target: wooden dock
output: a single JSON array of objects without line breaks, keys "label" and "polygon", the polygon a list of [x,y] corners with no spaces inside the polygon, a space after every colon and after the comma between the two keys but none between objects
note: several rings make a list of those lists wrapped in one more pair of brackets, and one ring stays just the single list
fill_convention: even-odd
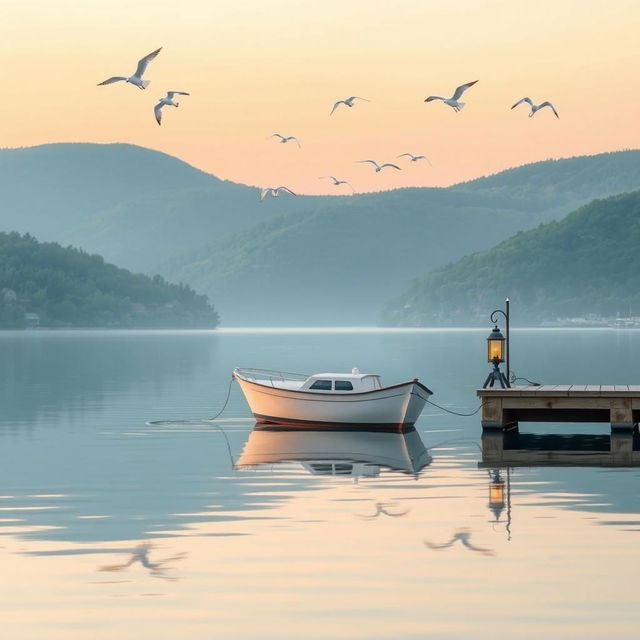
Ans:
[{"label": "wooden dock", "polygon": [[482,460],[479,464],[479,468],[490,468],[544,466],[640,466],[640,437],[637,433],[617,431],[607,435],[579,434],[524,434],[494,430],[486,430],[482,436]]},{"label": "wooden dock", "polygon": [[640,418],[640,385],[543,385],[539,386],[516,386],[508,389],[496,388],[477,389],[477,394],[482,402],[482,429],[517,430],[520,422],[564,422],[581,423],[585,422],[610,423],[612,431],[622,430],[629,431],[636,429]]}]

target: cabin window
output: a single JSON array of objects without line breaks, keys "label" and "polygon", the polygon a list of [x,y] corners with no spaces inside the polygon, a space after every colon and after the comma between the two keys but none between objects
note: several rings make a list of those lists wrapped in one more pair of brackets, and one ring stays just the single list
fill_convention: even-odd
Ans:
[{"label": "cabin window", "polygon": [[310,389],[319,390],[332,390],[332,380],[324,380],[320,379],[315,381],[311,386]]},{"label": "cabin window", "polygon": [[351,382],[350,381],[336,380],[335,383],[335,390],[338,391],[349,391],[353,390],[353,386]]}]

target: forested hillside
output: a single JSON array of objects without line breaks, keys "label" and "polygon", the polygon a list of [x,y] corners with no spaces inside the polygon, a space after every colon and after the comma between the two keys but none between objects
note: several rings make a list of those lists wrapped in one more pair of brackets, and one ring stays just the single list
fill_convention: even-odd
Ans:
[{"label": "forested hillside", "polygon": [[593,314],[600,316],[614,316],[618,313],[640,313],[640,191],[601,200],[596,200],[567,216],[563,220],[542,225],[535,229],[519,233],[489,250],[465,257],[455,263],[439,269],[414,282],[407,292],[387,305],[383,319],[385,324],[420,326],[436,324],[472,324],[478,321],[486,322],[487,313],[495,302],[509,296],[522,323]]},{"label": "forested hillside", "polygon": [[295,197],[286,195],[259,203],[257,188],[221,180],[166,154],[130,145],[56,144],[30,148],[0,150],[0,188],[4,196],[0,208],[0,230],[29,232],[41,240],[70,244],[125,268],[149,274],[159,273],[172,282],[185,282],[214,300],[226,324],[366,324],[376,322],[381,305],[415,278],[463,256],[490,247],[514,233],[560,217],[592,199],[640,188],[640,151],[631,151],[540,162],[447,188],[415,188],[352,196]]},{"label": "forested hillside", "polygon": [[363,324],[376,322],[383,303],[418,276],[468,254],[484,249],[519,231],[559,217],[598,196],[640,188],[640,152],[627,152],[538,163],[446,189],[404,189],[337,200],[320,210],[309,208],[255,225],[229,239],[213,243],[189,255],[168,262],[159,271],[169,278],[188,282],[198,290],[208,293],[222,310],[226,322],[236,324]]},{"label": "forested hillside", "polygon": [[0,328],[22,328],[28,324],[53,327],[67,326],[98,327],[192,327],[214,328],[218,323],[218,316],[204,295],[198,295],[186,285],[169,284],[160,276],[150,277],[130,272],[107,263],[101,257],[70,248],[64,248],[55,243],[40,243],[28,234],[13,233],[0,233]]},{"label": "forested hillside", "polygon": [[220,240],[248,226],[290,209],[291,201],[284,198],[259,205],[256,188],[222,180],[201,171],[174,157],[152,150],[128,144],[74,144],[45,145],[28,148],[0,150],[0,191],[3,195],[0,207],[0,231],[28,232],[43,241],[53,241],[82,248],[122,267],[151,274],[156,273],[158,265],[174,254],[191,250],[213,240]]}]

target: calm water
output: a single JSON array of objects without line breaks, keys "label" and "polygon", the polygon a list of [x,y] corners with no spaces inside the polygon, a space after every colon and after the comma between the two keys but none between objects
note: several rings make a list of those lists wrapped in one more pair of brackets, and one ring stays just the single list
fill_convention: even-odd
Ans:
[{"label": "calm water", "polygon": [[[287,434],[256,431],[239,388],[233,385],[227,410],[215,425],[196,422],[217,413],[225,399],[233,366],[251,366],[307,372],[359,369],[380,373],[388,384],[417,376],[435,391],[433,401],[464,413],[477,408],[475,389],[486,377],[485,340],[488,331],[351,332],[239,331],[222,332],[0,332],[0,636],[14,639],[323,638],[494,638],[498,633],[514,638],[636,638],[639,619],[636,589],[640,535],[640,470],[619,468],[520,468],[500,471],[509,488],[504,508],[489,509],[491,470],[480,468],[480,417],[456,417],[429,406],[412,434],[379,438],[327,436],[319,443]],[[544,383],[639,383],[640,332],[596,330],[524,330],[513,332],[512,368],[519,374]],[[343,463],[337,475],[309,462],[314,447],[360,460],[353,468]],[[607,434],[609,425],[524,425],[522,430]],[[192,420],[187,424],[148,425],[149,420]]]}]

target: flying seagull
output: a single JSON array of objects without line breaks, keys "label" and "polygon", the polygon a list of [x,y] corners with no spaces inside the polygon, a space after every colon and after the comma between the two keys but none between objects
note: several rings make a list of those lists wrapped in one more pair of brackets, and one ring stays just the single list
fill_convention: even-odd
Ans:
[{"label": "flying seagull", "polygon": [[364,160],[358,161],[356,162],[363,163],[370,163],[374,165],[375,169],[376,172],[380,172],[383,168],[387,167],[391,167],[397,169],[397,170],[401,170],[401,168],[394,164],[388,163],[386,163],[379,165],[376,161],[368,159],[369,160]]},{"label": "flying seagull", "polygon": [[551,102],[545,101],[537,105],[528,97],[524,97],[513,105],[511,108],[512,109],[524,102],[530,105],[531,109],[529,117],[533,117],[537,111],[545,107],[550,107],[553,112],[558,119],[560,117]]},{"label": "flying seagull", "polygon": [[283,192],[296,196],[296,194],[288,188],[284,186],[277,187],[269,187],[260,189],[259,200],[262,201],[268,196],[275,197],[279,197],[280,193]]},{"label": "flying seagull", "polygon": [[281,143],[286,143],[292,140],[296,142],[299,147],[301,147],[299,140],[294,136],[283,136],[283,135],[279,133],[275,133],[270,136],[271,137],[277,137],[279,138]]},{"label": "flying seagull", "polygon": [[354,106],[354,101],[356,100],[371,101],[361,97],[356,96],[352,96],[342,100],[340,100],[335,103],[331,111],[330,116],[337,109],[340,104],[343,104],[350,108]]},{"label": "flying seagull", "polygon": [[334,186],[338,186],[342,184],[346,184],[347,185],[354,191],[353,187],[348,181],[342,180],[337,179],[335,176],[323,176],[318,179],[330,179],[332,182]]},{"label": "flying seagull", "polygon": [[397,156],[398,158],[403,157],[410,157],[410,161],[413,162],[424,159],[425,160],[431,165],[431,163],[428,158],[424,155],[416,155],[409,153],[404,153]]},{"label": "flying seagull", "polygon": [[97,86],[106,85],[120,81],[124,81],[132,84],[136,86],[140,89],[145,89],[149,86],[150,82],[146,80],[142,80],[142,77],[149,63],[158,55],[162,48],[161,47],[139,60],[135,73],[128,77],[120,76],[113,76],[98,84]]},{"label": "flying seagull", "polygon": [[478,82],[477,80],[458,86],[451,98],[446,98],[438,96],[430,96],[425,99],[424,102],[429,102],[435,100],[440,100],[452,107],[457,113],[464,107],[465,103],[459,101],[463,93],[472,86]]},{"label": "flying seagull", "polygon": [[162,108],[165,106],[172,106],[177,108],[179,105],[179,103],[174,101],[173,99],[175,95],[191,95],[187,92],[175,91],[168,91],[165,97],[161,98],[154,108],[154,112],[156,120],[159,126],[161,124],[162,114]]}]

